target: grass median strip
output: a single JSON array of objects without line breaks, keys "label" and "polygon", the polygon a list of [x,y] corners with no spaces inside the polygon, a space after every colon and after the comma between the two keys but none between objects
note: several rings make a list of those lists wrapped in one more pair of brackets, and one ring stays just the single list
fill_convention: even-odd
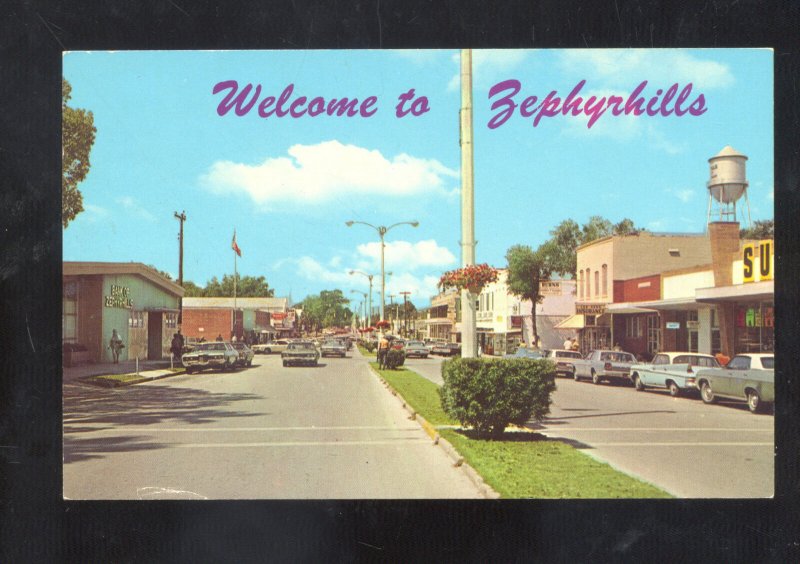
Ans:
[{"label": "grass median strip", "polygon": [[[454,446],[469,465],[473,467],[493,489],[505,498],[667,498],[671,496],[659,488],[618,471],[607,464],[598,461],[563,442],[532,432],[507,430],[502,440],[485,440],[474,437],[470,431],[440,428],[438,432]],[[405,400],[410,406],[434,426],[458,425],[442,410],[438,392],[439,386],[414,372],[404,368],[396,370],[378,370],[377,363],[372,362],[372,366]]]},{"label": "grass median strip", "polygon": [[359,344],[357,344],[357,346],[362,355],[366,357],[370,357],[377,358],[377,352],[375,351],[369,352],[363,345]]}]

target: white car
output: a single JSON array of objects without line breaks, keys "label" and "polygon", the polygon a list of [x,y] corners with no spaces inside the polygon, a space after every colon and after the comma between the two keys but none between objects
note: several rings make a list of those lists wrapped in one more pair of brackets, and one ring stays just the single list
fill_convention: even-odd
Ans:
[{"label": "white car", "polygon": [[263,354],[280,353],[288,349],[289,341],[284,339],[273,341],[267,343],[251,345],[251,348],[255,354]]}]

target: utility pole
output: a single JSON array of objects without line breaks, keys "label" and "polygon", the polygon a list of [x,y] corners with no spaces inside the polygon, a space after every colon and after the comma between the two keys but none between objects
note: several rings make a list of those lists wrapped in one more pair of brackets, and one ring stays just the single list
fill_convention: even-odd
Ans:
[{"label": "utility pole", "polygon": [[[475,265],[474,204],[473,140],[472,105],[472,49],[462,49],[461,54],[461,96],[460,128],[461,164],[461,267]],[[475,296],[464,288],[461,292],[462,318],[462,358],[473,358],[477,356],[477,341]]]},{"label": "utility pole", "polygon": [[[179,220],[180,224],[179,237],[179,262],[178,281],[178,285],[183,286],[183,251],[184,229],[184,223],[186,219],[185,210],[180,214],[174,212],[175,218]],[[178,326],[181,327],[182,323],[182,296],[179,303]]]},{"label": "utility pole", "polygon": [[408,291],[404,291],[399,294],[403,295],[404,303],[404,338],[408,333],[407,323],[408,319],[407,297],[412,293]]}]

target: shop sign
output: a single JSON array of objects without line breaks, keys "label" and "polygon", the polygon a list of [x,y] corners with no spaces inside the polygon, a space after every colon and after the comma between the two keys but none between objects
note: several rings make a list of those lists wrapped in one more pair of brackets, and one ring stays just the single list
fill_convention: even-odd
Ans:
[{"label": "shop sign", "polygon": [[578,303],[576,306],[576,314],[593,315],[601,315],[605,313],[606,304],[582,304]]},{"label": "shop sign", "polygon": [[561,285],[561,281],[541,281],[539,284],[539,294],[542,296],[560,296],[562,293]]},{"label": "shop sign", "polygon": [[130,296],[130,288],[116,285],[111,285],[111,295],[105,296],[104,303],[105,307],[122,308],[132,308],[133,306],[132,298]]},{"label": "shop sign", "polygon": [[743,248],[743,279],[745,283],[754,282],[756,279],[755,259],[757,255],[759,259],[759,269],[758,267],[759,280],[769,280],[773,279],[774,264],[773,257],[773,240],[762,240],[758,244],[752,243],[745,244]]},{"label": "shop sign", "polygon": [[686,323],[687,329],[692,330],[697,330],[699,327],[699,321],[695,320],[688,320]]},{"label": "shop sign", "polygon": [[666,329],[671,330],[675,330],[680,328],[680,322],[666,322]]}]

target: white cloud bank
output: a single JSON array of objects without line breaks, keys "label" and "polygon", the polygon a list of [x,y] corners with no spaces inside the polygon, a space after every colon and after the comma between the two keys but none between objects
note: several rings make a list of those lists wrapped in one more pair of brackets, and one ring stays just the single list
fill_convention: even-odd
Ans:
[{"label": "white cloud bank", "polygon": [[313,145],[292,145],[288,151],[288,156],[270,157],[261,163],[254,165],[224,161],[215,162],[201,179],[201,183],[212,192],[219,194],[246,194],[257,204],[266,207],[275,202],[294,202],[306,204],[322,204],[338,198],[355,196],[378,195],[385,197],[405,197],[434,192],[445,196],[452,190],[446,186],[446,178],[459,178],[459,172],[444,166],[438,160],[418,158],[404,153],[388,158],[380,152],[332,140]]}]

